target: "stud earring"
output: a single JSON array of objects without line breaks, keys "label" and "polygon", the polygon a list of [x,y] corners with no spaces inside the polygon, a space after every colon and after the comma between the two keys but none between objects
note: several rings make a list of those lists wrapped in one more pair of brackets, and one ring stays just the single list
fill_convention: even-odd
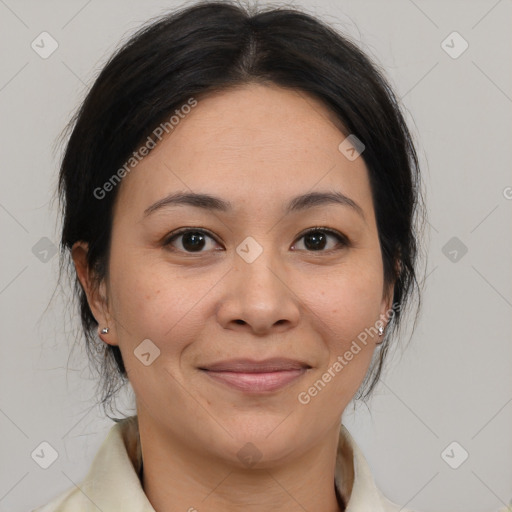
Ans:
[{"label": "stud earring", "polygon": [[110,328],[106,327],[102,329],[101,332],[103,334],[108,334],[109,330],[109,329]]},{"label": "stud earring", "polygon": [[378,329],[378,332],[379,336],[382,336],[384,331],[384,329],[381,325]]}]

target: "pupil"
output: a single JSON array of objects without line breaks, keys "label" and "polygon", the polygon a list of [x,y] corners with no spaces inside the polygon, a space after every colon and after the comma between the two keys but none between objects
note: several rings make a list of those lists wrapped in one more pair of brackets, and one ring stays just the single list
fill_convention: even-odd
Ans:
[{"label": "pupil", "polygon": [[204,246],[204,236],[200,233],[196,232],[194,233],[188,233],[183,236],[183,241],[182,243],[185,249],[190,250],[188,249],[195,250],[202,249]]},{"label": "pupil", "polygon": [[[318,231],[308,234],[305,238],[305,246],[309,249],[316,250],[321,249],[325,247],[325,234],[319,231]],[[308,243],[308,240],[313,240],[313,243]],[[319,244],[320,241],[320,246]]]}]

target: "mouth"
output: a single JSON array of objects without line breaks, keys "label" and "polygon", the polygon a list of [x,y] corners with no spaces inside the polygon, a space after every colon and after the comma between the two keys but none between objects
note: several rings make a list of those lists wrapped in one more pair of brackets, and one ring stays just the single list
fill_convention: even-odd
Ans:
[{"label": "mouth", "polygon": [[257,361],[246,359],[234,359],[227,361],[223,361],[198,368],[206,375],[215,381],[235,389],[248,393],[264,393],[273,392],[283,388],[302,377],[311,366],[304,362],[295,360],[280,358],[275,358],[262,361]]}]

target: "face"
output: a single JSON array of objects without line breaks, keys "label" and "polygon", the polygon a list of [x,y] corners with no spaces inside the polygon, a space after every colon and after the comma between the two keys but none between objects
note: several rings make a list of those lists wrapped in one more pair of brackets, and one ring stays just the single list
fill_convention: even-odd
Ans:
[{"label": "face", "polygon": [[[237,462],[237,452],[250,441],[270,464],[310,449],[339,423],[340,416],[364,379],[379,335],[367,335],[390,307],[383,281],[383,266],[367,169],[362,158],[349,159],[337,148],[345,138],[321,103],[306,95],[274,86],[248,85],[203,98],[176,126],[170,134],[122,180],[115,205],[108,279],[102,288],[108,298],[107,307],[89,293],[89,301],[100,326],[109,325],[110,333],[102,339],[119,347],[136,397],[139,416],[184,448]],[[207,194],[219,199],[213,206],[204,201],[195,205],[161,200],[179,193]],[[339,201],[324,199],[292,200],[310,193],[338,194]]]}]

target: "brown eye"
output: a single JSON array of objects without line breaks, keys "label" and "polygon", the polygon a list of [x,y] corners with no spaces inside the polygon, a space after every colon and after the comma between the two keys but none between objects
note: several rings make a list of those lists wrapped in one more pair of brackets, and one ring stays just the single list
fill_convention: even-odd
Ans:
[{"label": "brown eye", "polygon": [[[343,235],[333,230],[324,228],[314,228],[309,230],[300,237],[300,239],[305,239],[303,243],[306,250],[310,252],[327,252],[331,250],[348,246],[348,239]],[[328,247],[329,243],[329,238],[337,240],[334,246]]]},{"label": "brown eye", "polygon": [[[214,237],[210,233],[203,229],[195,228],[184,228],[169,235],[163,245],[170,248],[171,251],[190,253],[198,253],[209,252],[208,247],[208,243],[210,243],[210,250],[220,250],[213,247],[212,242],[217,243]],[[304,249],[299,249],[311,252],[329,252],[335,250],[344,248],[350,245],[347,237],[336,231],[328,228],[317,227],[310,229],[301,235],[299,240],[303,239]]]},{"label": "brown eye", "polygon": [[[169,236],[164,243],[165,246],[171,246],[173,250],[194,253],[208,252],[203,250],[208,244],[208,239],[215,241],[213,237],[204,230],[187,228],[174,233]],[[178,245],[182,247],[176,247],[174,244],[175,240],[182,238]]]}]

